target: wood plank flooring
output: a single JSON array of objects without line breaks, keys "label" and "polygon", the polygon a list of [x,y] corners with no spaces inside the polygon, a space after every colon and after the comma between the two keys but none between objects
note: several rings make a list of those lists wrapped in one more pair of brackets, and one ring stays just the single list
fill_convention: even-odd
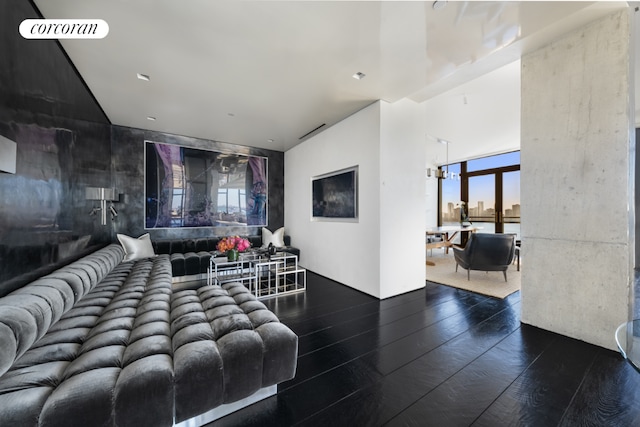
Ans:
[{"label": "wood plank flooring", "polygon": [[503,300],[483,296],[428,282],[425,289],[381,301],[309,272],[306,292],[262,301],[299,336],[299,357],[296,377],[280,385],[278,394],[217,421],[212,426],[538,426],[640,426],[640,376],[618,353],[520,323],[520,293],[516,293]]}]

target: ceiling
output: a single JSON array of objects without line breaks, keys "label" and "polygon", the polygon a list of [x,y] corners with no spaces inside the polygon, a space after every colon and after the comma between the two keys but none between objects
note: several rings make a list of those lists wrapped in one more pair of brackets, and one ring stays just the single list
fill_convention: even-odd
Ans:
[{"label": "ceiling", "polygon": [[[485,79],[477,83],[487,95],[484,99],[473,96],[473,80],[518,60],[523,53],[530,52],[569,31],[628,4],[621,2],[449,2],[437,10],[431,1],[336,1],[136,0],[34,0],[45,18],[72,19],[104,19],[109,25],[108,37],[98,40],[60,40],[63,47],[113,124],[284,151],[379,99],[392,102],[407,98],[419,103],[429,100],[470,97],[486,111],[514,90],[502,79]],[[137,73],[149,75],[150,81],[138,80]],[[358,71],[366,76],[359,81],[351,76]],[[505,68],[519,74],[518,66]]]}]

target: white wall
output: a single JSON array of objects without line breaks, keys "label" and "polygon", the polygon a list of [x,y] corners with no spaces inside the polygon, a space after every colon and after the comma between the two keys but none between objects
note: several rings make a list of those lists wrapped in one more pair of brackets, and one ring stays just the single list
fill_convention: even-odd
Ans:
[{"label": "white wall", "polygon": [[438,179],[433,177],[433,172],[431,178],[427,178],[426,185],[425,195],[426,201],[426,213],[425,211],[426,227],[427,229],[437,227],[438,225]]},{"label": "white wall", "polygon": [[[449,162],[451,163],[520,149],[520,61],[516,61],[476,79],[425,101],[425,120],[426,132],[432,136],[450,141],[449,152]],[[432,154],[428,160],[438,165],[446,164],[446,151],[443,145],[433,141]]]},{"label": "white wall", "polygon": [[[376,297],[380,297],[380,281],[379,256],[380,238],[379,234],[380,214],[380,102],[376,102],[328,129],[298,145],[285,153],[285,229],[301,252],[300,263],[308,269]],[[358,223],[344,222],[311,222],[311,178],[320,175],[355,165],[359,165],[359,219]]]},{"label": "white wall", "polygon": [[630,97],[629,34],[630,22],[629,11],[625,10],[590,24],[523,58],[522,63],[521,195],[522,217],[522,322],[615,350],[614,332],[617,326],[626,321],[630,278],[630,254],[628,204],[628,185],[632,120]]},{"label": "white wall", "polygon": [[403,100],[392,104],[381,102],[382,112],[380,155],[380,297],[384,298],[424,287],[426,278],[425,260],[426,198],[425,194],[426,188],[425,170],[426,148],[424,133],[424,108],[411,100]]},{"label": "white wall", "polygon": [[[385,298],[425,286],[425,261],[424,238],[426,205],[424,172],[426,155],[424,141],[423,108],[409,99],[392,104],[379,101],[293,148],[285,153],[285,228],[301,251],[301,265],[312,271],[379,298]],[[311,221],[311,177],[323,174],[355,165],[359,165],[359,219],[358,223]]]}]

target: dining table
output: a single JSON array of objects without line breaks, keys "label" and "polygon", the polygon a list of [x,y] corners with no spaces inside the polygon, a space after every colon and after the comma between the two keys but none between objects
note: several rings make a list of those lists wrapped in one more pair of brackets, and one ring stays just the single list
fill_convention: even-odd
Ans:
[{"label": "dining table", "polygon": [[[448,225],[430,228],[426,230],[426,249],[429,250],[439,248],[445,248],[445,253],[447,253],[450,247],[454,246],[453,242],[459,233],[468,232],[475,232],[483,228],[470,224],[468,225]],[[433,266],[436,264],[427,259],[425,264]],[[438,240],[433,238],[437,236],[441,236]]]}]

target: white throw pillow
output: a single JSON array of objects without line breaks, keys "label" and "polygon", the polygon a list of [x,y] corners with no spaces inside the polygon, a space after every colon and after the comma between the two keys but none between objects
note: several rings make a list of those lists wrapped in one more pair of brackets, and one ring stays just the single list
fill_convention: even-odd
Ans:
[{"label": "white throw pillow", "polygon": [[124,262],[137,260],[156,256],[151,242],[149,232],[137,238],[133,238],[122,234],[117,234],[117,237],[121,244],[125,252]]},{"label": "white throw pillow", "polygon": [[262,246],[267,247],[272,242],[274,246],[279,247],[285,247],[284,238],[284,226],[272,233],[271,231],[266,228],[262,228]]}]

